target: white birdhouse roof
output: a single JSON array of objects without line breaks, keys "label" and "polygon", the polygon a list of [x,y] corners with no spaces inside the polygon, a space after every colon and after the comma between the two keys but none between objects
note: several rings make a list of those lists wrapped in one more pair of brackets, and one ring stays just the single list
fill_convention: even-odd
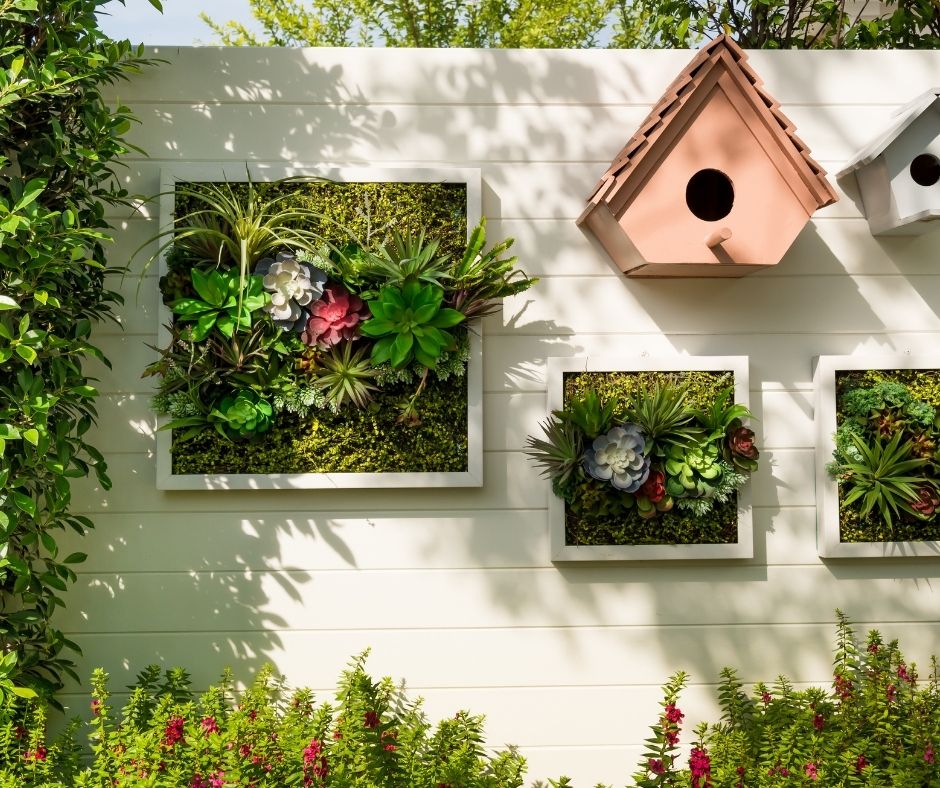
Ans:
[{"label": "white birdhouse roof", "polygon": [[898,139],[902,136],[914,121],[940,100],[940,87],[935,87],[919,96],[898,110],[893,117],[892,122],[887,128],[863,149],[841,170],[836,174],[839,179],[870,164]]}]

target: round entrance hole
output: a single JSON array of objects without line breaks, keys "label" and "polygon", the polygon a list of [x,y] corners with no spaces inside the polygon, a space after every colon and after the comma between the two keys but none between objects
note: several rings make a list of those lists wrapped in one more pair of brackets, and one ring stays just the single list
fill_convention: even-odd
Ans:
[{"label": "round entrance hole", "polygon": [[910,167],[910,173],[912,178],[917,184],[927,187],[932,186],[940,182],[940,160],[937,156],[925,153],[919,155],[912,160]]},{"label": "round entrance hole", "polygon": [[731,180],[721,171],[714,169],[703,169],[693,175],[686,186],[686,201],[689,208],[696,217],[704,221],[717,221],[727,216],[731,211],[734,201],[734,190]]}]

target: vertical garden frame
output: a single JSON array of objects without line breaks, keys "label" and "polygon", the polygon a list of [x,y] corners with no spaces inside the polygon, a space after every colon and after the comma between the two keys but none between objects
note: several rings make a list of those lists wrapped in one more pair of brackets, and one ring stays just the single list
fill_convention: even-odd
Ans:
[{"label": "vertical garden frame", "polygon": [[820,557],[833,558],[940,557],[940,542],[930,541],[841,542],[838,483],[829,474],[826,467],[832,459],[835,446],[833,436],[837,427],[836,376],[838,372],[880,370],[935,370],[940,375],[940,357],[904,354],[860,354],[818,357],[815,361],[814,380],[815,402],[817,529],[817,550]]},{"label": "vertical garden frame", "polygon": [[[550,528],[551,560],[556,563],[577,562],[746,559],[753,558],[753,532],[750,482],[738,491],[737,522],[737,542],[726,544],[585,545],[570,545],[565,543],[565,501],[553,494],[550,483],[546,482]],[[734,375],[734,401],[749,407],[749,369],[747,356],[670,356],[628,358],[599,356],[594,357],[548,358],[547,376],[549,413],[564,407],[564,377],[567,372],[663,372],[707,371],[730,372]]]},{"label": "vertical garden frame", "polygon": [[[467,368],[467,470],[459,472],[361,472],[257,474],[172,474],[171,435],[166,429],[158,431],[156,437],[156,487],[162,490],[336,489],[364,488],[479,487],[483,483],[482,412],[482,324],[470,332],[470,355]],[[160,233],[172,230],[175,205],[175,184],[182,182],[270,182],[290,177],[315,178],[345,183],[457,183],[466,185],[466,217],[468,233],[482,218],[482,185],[480,169],[451,167],[373,167],[293,164],[221,163],[181,163],[161,169],[160,210]],[[172,316],[170,310],[157,299],[158,341],[163,346],[171,339],[167,328]],[[167,263],[163,252],[159,258],[159,276],[166,274]],[[157,424],[162,427],[169,420],[161,417]]]}]

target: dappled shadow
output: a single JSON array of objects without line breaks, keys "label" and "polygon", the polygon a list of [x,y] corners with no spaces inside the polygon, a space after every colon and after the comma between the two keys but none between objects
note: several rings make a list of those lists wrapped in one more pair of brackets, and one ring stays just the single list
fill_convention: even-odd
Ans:
[{"label": "dappled shadow", "polygon": [[[127,185],[139,193],[157,191],[160,165],[192,160],[481,166],[490,238],[514,236],[521,267],[543,279],[535,288],[512,299],[484,324],[484,485],[477,489],[158,492],[154,489],[153,428],[138,375],[156,334],[129,311],[129,335],[103,337],[116,369],[100,373],[109,404],[102,431],[116,484],[110,493],[84,486],[77,499],[99,524],[95,534],[75,543],[90,554],[64,620],[86,651],[81,672],[102,663],[124,683],[147,662],[188,665],[201,686],[231,663],[240,677],[270,659],[294,682],[329,689],[348,656],[371,644],[373,671],[407,678],[414,690],[489,713],[493,727],[530,746],[534,780],[547,742],[587,753],[570,768],[580,785],[616,779],[591,747],[640,744],[657,712],[655,687],[674,669],[687,669],[701,690],[725,663],[741,666],[745,682],[787,674],[798,681],[827,681],[834,609],[840,607],[861,622],[935,622],[938,567],[928,561],[823,563],[816,557],[811,357],[862,350],[931,350],[939,330],[940,290],[930,264],[936,241],[873,240],[848,200],[805,229],[778,267],[735,281],[639,281],[622,278],[598,244],[573,224],[590,189],[690,53],[382,52],[344,58],[332,52],[217,51],[223,78],[196,80],[207,54],[181,49],[170,69],[143,76],[133,88],[144,123],[133,139],[155,158],[130,160]],[[548,486],[522,453],[526,439],[547,415],[546,358],[598,355],[632,358],[661,355],[745,355],[750,357],[751,399],[765,461],[753,481],[755,558],[739,561],[556,566],[550,562],[547,516]],[[831,103],[813,78],[794,87],[792,52],[753,62],[778,99],[800,98],[809,107]],[[573,732],[563,697],[592,697]],[[123,220],[128,235],[145,240],[153,224],[139,217]],[[836,140],[844,122],[838,107],[821,114]],[[606,728],[596,708],[614,698],[623,702]],[[703,691],[688,710],[690,719],[715,707]],[[535,716],[522,690],[549,698]],[[549,741],[546,731],[565,731],[564,741]],[[482,691],[495,707],[476,708]]]}]

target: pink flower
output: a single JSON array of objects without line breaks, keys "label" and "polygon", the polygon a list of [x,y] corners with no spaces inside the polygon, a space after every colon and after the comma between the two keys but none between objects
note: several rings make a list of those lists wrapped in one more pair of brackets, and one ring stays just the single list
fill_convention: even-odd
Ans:
[{"label": "pink flower", "polygon": [[322,299],[309,306],[310,316],[300,339],[306,344],[311,346],[315,345],[325,349],[337,344],[341,341],[355,339],[358,335],[358,324],[370,315],[359,297],[349,293],[340,284],[332,284],[324,288]]},{"label": "pink flower", "polygon": [[213,717],[206,717],[201,720],[201,726],[203,731],[207,736],[213,733],[218,733],[220,729],[216,721]]},{"label": "pink flower", "polygon": [[385,745],[384,746],[384,750],[393,752],[397,750],[397,746],[393,744],[387,744]]},{"label": "pink flower", "polygon": [[822,731],[824,727],[824,718],[822,714],[816,713],[813,719],[813,724],[814,728],[818,731]]},{"label": "pink flower", "polygon": [[316,739],[311,739],[308,745],[303,752],[303,769],[305,777],[309,769],[313,777],[324,778],[327,776],[329,770],[326,756],[323,752],[321,742]]},{"label": "pink flower", "polygon": [[252,750],[250,744],[242,744],[239,748],[239,754],[242,758],[247,759],[251,754]]},{"label": "pink flower", "polygon": [[862,754],[857,757],[856,764],[856,772],[860,773],[868,764],[867,758]]},{"label": "pink flower", "polygon": [[192,778],[190,782],[189,788],[210,788],[209,784],[205,781],[203,779],[200,775],[196,774]]},{"label": "pink flower", "polygon": [[172,717],[167,723],[165,728],[163,744],[167,747],[173,747],[183,739],[183,729],[186,721],[180,717]]},{"label": "pink flower", "polygon": [[665,773],[665,768],[662,760],[650,758],[648,762],[648,768],[650,772],[657,775],[661,775]]},{"label": "pink flower", "polygon": [[101,712],[102,704],[100,699],[95,698],[91,702],[91,709],[93,716],[100,716]]},{"label": "pink flower", "polygon": [[705,750],[698,747],[693,747],[690,756],[689,762],[692,781],[691,788],[708,788],[711,784],[710,779],[710,759]]},{"label": "pink flower", "polygon": [[39,746],[36,750],[32,751],[27,750],[23,757],[27,760],[42,761],[46,759],[48,753],[47,748],[43,746]]},{"label": "pink flower", "polygon": [[762,702],[766,705],[770,703],[772,699],[772,697],[769,692],[764,691],[761,696]]},{"label": "pink flower", "polygon": [[224,772],[218,771],[211,776],[209,782],[209,788],[224,788]]},{"label": "pink flower", "polygon": [[837,673],[834,677],[835,690],[840,699],[845,700],[851,697],[853,688],[852,682],[843,676],[838,674]]},{"label": "pink flower", "polygon": [[928,744],[925,750],[924,755],[924,759],[927,763],[932,765],[934,762],[934,750],[932,744]]},{"label": "pink flower", "polygon": [[679,740],[679,735],[678,731],[667,730],[664,734],[666,740],[669,745],[674,747],[678,744]]},{"label": "pink flower", "polygon": [[893,684],[889,684],[886,690],[886,696],[889,703],[894,701],[897,694],[897,687]]},{"label": "pink flower", "polygon": [[817,771],[817,765],[813,762],[808,762],[805,766],[805,770],[806,776],[810,779],[815,781],[819,779]]}]

